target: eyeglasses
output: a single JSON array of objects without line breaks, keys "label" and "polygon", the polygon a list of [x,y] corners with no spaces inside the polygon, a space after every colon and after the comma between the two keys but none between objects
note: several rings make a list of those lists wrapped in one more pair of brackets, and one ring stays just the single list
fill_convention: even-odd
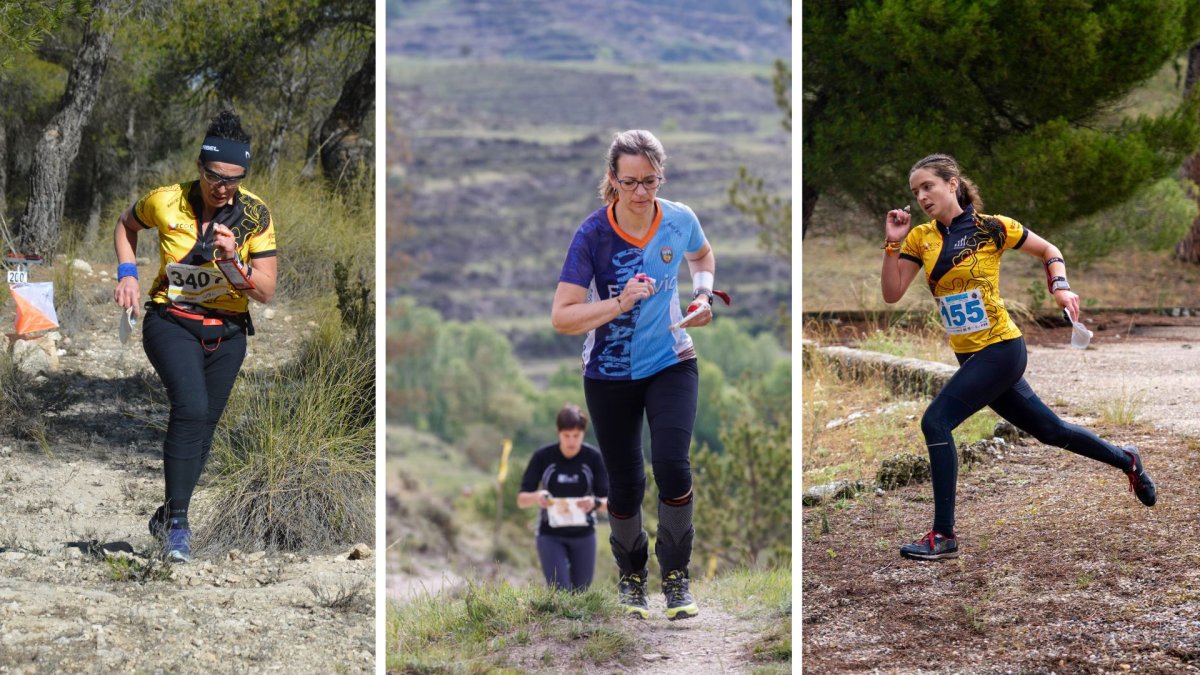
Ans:
[{"label": "eyeglasses", "polygon": [[201,166],[201,173],[205,180],[211,185],[215,187],[237,187],[246,176],[245,172],[239,176],[224,176]]},{"label": "eyeglasses", "polygon": [[643,186],[647,192],[651,192],[657,189],[665,180],[663,177],[655,175],[646,178],[639,181],[631,178],[619,179],[617,181],[623,191],[635,191],[639,185]]}]

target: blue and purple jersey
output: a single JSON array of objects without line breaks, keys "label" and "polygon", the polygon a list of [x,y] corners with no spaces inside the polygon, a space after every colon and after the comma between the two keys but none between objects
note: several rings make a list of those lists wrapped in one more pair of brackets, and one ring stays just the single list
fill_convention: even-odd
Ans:
[{"label": "blue and purple jersey", "polygon": [[642,239],[635,239],[620,228],[614,216],[615,203],[591,214],[579,227],[568,250],[559,281],[588,288],[588,302],[599,302],[618,296],[629,279],[642,272],[655,280],[655,293],[611,321],[588,332],[583,351],[584,374],[587,378],[617,380],[645,378],[665,368],[695,356],[691,339],[685,330],[670,328],[683,318],[678,293],[678,269],[684,254],[700,251],[706,240],[699,221],[691,209],[683,204],[657,198],[658,209],[650,228]]}]

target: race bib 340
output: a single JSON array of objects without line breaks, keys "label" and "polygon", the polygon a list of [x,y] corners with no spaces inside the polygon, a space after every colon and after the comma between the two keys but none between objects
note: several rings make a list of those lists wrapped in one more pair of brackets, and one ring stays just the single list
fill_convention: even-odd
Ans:
[{"label": "race bib 340", "polygon": [[168,285],[167,294],[171,301],[197,304],[214,300],[229,293],[230,288],[224,275],[217,268],[188,265],[180,263],[167,263],[166,270]]}]

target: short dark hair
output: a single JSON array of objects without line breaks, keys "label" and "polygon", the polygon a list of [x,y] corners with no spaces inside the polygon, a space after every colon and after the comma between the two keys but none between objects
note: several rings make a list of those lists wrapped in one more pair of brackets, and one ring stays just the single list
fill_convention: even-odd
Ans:
[{"label": "short dark hair", "polygon": [[212,136],[245,143],[250,143],[251,139],[250,135],[243,129],[240,118],[230,110],[223,110],[212,119],[206,132],[206,136]]},{"label": "short dark hair", "polygon": [[586,431],[588,423],[588,416],[576,404],[565,403],[556,415],[556,423],[558,431],[571,430],[577,430]]}]

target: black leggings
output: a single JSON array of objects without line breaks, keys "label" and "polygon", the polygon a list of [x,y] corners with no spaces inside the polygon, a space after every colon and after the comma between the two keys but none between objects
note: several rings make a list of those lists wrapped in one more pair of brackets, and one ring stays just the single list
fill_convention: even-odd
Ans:
[{"label": "black leggings", "polygon": [[186,526],[191,497],[209,455],[216,426],[226,406],[234,381],[246,354],[246,335],[238,333],[222,338],[214,347],[212,341],[204,344],[172,317],[158,310],[148,308],[143,323],[143,345],[148,358],[165,386],[170,404],[170,415],[163,450],[165,485],[166,515],[179,521],[179,526]]},{"label": "black leggings", "polygon": [[640,511],[646,484],[642,442],[643,416],[649,422],[653,473],[662,500],[674,500],[687,496],[691,492],[690,446],[697,408],[698,386],[698,370],[696,360],[690,359],[664,369],[649,377],[636,380],[616,380],[584,379],[585,396],[610,482],[608,506],[610,514],[627,517]]},{"label": "black leggings", "polygon": [[953,536],[956,482],[958,462],[951,431],[985,405],[1019,428],[1031,434],[1041,443],[1062,448],[1123,470],[1132,467],[1132,459],[1125,451],[1104,440],[1085,428],[1064,422],[1038,398],[1023,376],[1027,363],[1027,352],[1023,337],[990,345],[972,354],[956,354],[960,368],[934,399],[921,420],[921,427],[929,451],[935,504],[934,530],[946,536]]}]

